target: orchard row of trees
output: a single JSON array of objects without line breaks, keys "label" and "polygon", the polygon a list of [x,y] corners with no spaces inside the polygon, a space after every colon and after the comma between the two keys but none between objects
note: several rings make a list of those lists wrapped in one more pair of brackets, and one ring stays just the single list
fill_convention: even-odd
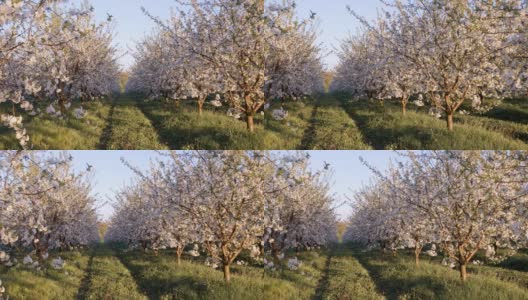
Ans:
[{"label": "orchard row of trees", "polygon": [[424,247],[433,245],[431,251],[434,256],[436,247],[447,257],[451,258],[459,267],[462,280],[467,278],[466,268],[478,251],[485,250],[489,259],[493,260],[499,255],[496,250],[505,248],[514,250],[528,247],[528,154],[524,152],[467,152],[446,151],[440,152],[410,153],[401,161],[393,165],[385,172],[376,171],[378,179],[355,195],[354,208],[346,238],[371,246],[394,251],[406,248],[415,248],[416,264]]},{"label": "orchard row of trees", "polygon": [[176,101],[184,99],[196,99],[200,114],[208,97],[212,97],[211,104],[218,107],[227,104],[236,114],[243,113],[247,122],[248,130],[254,131],[253,117],[268,102],[273,99],[295,99],[324,91],[322,76],[323,71],[313,18],[301,21],[296,17],[295,4],[292,0],[280,1],[271,1],[266,5],[264,0],[246,0],[242,1],[220,0],[177,0],[179,5],[169,20],[163,21],[151,16],[145,11],[158,25],[156,31],[139,43],[135,52],[135,65],[133,66],[127,91],[146,93],[153,98],[163,98]]},{"label": "orchard row of trees", "polygon": [[305,250],[326,245],[336,240],[336,218],[325,172],[311,172],[308,166],[309,159],[305,153],[280,155],[264,152],[229,151],[221,152],[199,152],[172,153],[162,160],[153,164],[147,173],[136,172],[138,176],[134,183],[121,191],[108,231],[107,240],[126,242],[131,246],[139,246],[144,249],[176,249],[178,264],[185,249],[191,249],[193,255],[198,256],[200,247],[207,254],[211,263],[222,267],[226,282],[230,282],[230,267],[242,251],[247,251],[256,259],[263,259],[265,265],[270,268],[281,267],[287,249]]},{"label": "orchard row of trees", "polygon": [[[112,44],[111,19],[98,24],[94,20],[93,8],[86,2],[79,7],[67,7],[68,1],[50,0],[8,0],[0,2],[0,103],[9,102],[13,108],[11,112],[2,114],[1,119],[5,125],[15,130],[17,138],[23,147],[27,147],[29,139],[28,135],[22,124],[22,117],[17,115],[17,107],[35,115],[41,112],[38,103],[44,103],[47,107],[46,112],[57,116],[64,115],[74,99],[80,99],[84,101],[108,95],[115,91],[119,91],[118,77],[119,69],[116,59],[116,50]],[[59,105],[57,110],[52,104]],[[82,115],[82,110],[76,115]]]},{"label": "orchard row of trees", "polygon": [[1,151],[0,159],[0,263],[9,266],[13,266],[17,264],[15,256],[25,255],[24,264],[32,263],[38,267],[47,259],[49,250],[60,249],[64,250],[79,246],[85,246],[98,240],[97,225],[97,215],[95,209],[95,201],[90,194],[91,190],[88,171],[80,173],[73,172],[71,158],[65,154],[55,155],[42,152],[27,152]]},{"label": "orchard row of trees", "polygon": [[419,105],[423,105],[422,96],[433,106],[445,114],[449,131],[453,129],[453,116],[466,100],[472,101],[475,108],[479,110],[487,109],[483,104],[483,100],[526,95],[528,87],[528,3],[524,0],[501,0],[497,1],[477,0],[429,0],[411,1],[397,0],[393,2],[383,1],[384,7],[378,19],[372,24],[352,11],[350,12],[364,24],[362,32],[344,41],[341,47],[340,60],[332,87],[332,91],[344,91],[358,96],[379,99],[400,99],[404,114],[410,97],[420,95]]}]

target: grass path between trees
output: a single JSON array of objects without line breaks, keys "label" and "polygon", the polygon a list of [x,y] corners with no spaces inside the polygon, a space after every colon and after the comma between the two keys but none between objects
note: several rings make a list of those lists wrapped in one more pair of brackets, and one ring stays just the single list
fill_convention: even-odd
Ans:
[{"label": "grass path between trees", "polygon": [[317,108],[314,112],[312,120],[312,136],[304,149],[313,150],[339,150],[343,149],[366,150],[372,149],[369,145],[365,143],[361,132],[354,121],[346,112],[343,108],[339,99],[332,95],[322,95],[317,101]]},{"label": "grass path between trees", "polygon": [[79,289],[77,299],[131,299],[129,300],[149,299],[145,295],[141,293],[137,283],[126,266],[122,264],[116,255],[115,251],[108,247],[104,246],[98,246],[95,250],[88,268],[85,272],[85,277]]},{"label": "grass path between trees", "polygon": [[317,299],[337,299],[341,300],[364,299],[384,299],[383,295],[378,292],[376,284],[370,276],[369,272],[363,267],[355,257],[351,255],[351,250],[345,244],[339,244],[332,250],[332,254],[327,263],[328,266],[325,285],[318,295]]},{"label": "grass path between trees", "polygon": [[156,129],[152,123],[137,106],[135,100],[121,94],[114,102],[111,115],[107,120],[107,129],[101,138],[103,142],[100,145],[100,149],[113,150],[150,150],[154,149],[159,150],[168,149],[167,145],[162,143]]}]

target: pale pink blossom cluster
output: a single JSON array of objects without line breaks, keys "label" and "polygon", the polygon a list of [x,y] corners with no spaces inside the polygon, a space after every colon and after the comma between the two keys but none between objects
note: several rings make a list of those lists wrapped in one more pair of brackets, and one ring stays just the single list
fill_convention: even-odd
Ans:
[{"label": "pale pink blossom cluster", "polygon": [[324,90],[322,76],[323,68],[312,19],[300,20],[296,17],[295,5],[293,1],[271,1],[265,5],[265,0],[245,0],[241,1],[219,0],[177,0],[181,6],[166,22],[150,16],[158,25],[158,29],[138,45],[135,53],[136,61],[127,87],[128,91],[147,93],[153,98],[163,98],[177,101],[187,99],[197,99],[199,112],[209,96],[220,95],[211,104],[218,107],[224,102],[233,109],[232,116],[245,117],[250,131],[254,130],[253,119],[265,103],[277,98],[282,99],[299,99]]},{"label": "pale pink blossom cluster", "polygon": [[[462,279],[466,280],[466,268],[477,252],[491,247],[492,249],[505,248],[514,250],[527,246],[528,238],[528,192],[525,187],[528,182],[528,156],[526,152],[435,151],[437,152],[408,153],[403,160],[395,164],[385,172],[375,171],[379,179],[356,194],[353,204],[354,211],[347,234],[347,238],[396,253],[397,249],[414,248],[417,262],[424,247],[434,245],[434,251],[427,252],[435,256],[437,246],[443,255],[453,260],[460,269]],[[487,251],[490,262],[496,259],[495,251]]]},{"label": "pale pink blossom cluster", "polygon": [[[370,23],[350,9],[351,13],[363,23],[364,27],[361,33],[344,41],[340,53],[341,61],[331,90],[343,91],[373,99],[398,99],[401,103],[404,114],[410,97],[425,96],[430,105],[440,110],[447,121],[449,130],[453,130],[453,116],[465,101],[478,98],[475,107],[476,112],[488,111],[497,101],[506,97],[526,96],[528,88],[528,60],[527,56],[528,24],[528,8],[525,0],[512,0],[489,1],[481,0],[429,0],[421,1],[397,0],[393,2],[382,1],[384,6],[375,22]],[[496,100],[486,106],[483,100]]]},{"label": "pale pink blossom cluster", "polygon": [[[209,152],[198,151],[194,152],[171,153],[164,159],[152,164],[150,171],[145,174],[138,171],[138,179],[120,194],[106,239],[127,242],[131,245],[154,250],[171,248],[177,251],[178,261],[185,247],[193,247],[190,253],[198,257],[201,251],[208,255],[207,265],[223,269],[226,281],[230,280],[230,267],[242,251],[246,251],[259,261],[266,255],[274,256],[275,266],[280,265],[288,249],[312,249],[325,245],[336,240],[336,219],[332,204],[333,200],[328,191],[328,183],[322,173],[313,173],[309,170],[307,154],[278,155],[268,152],[253,152],[239,151]],[[294,260],[288,266],[297,269],[301,262]]]},{"label": "pale pink blossom cluster", "polygon": [[[15,256],[24,256],[23,264],[40,268],[49,257],[49,251],[53,249],[71,249],[78,246],[85,246],[90,243],[98,240],[97,225],[97,217],[94,206],[95,202],[91,195],[91,186],[86,173],[73,173],[71,158],[66,154],[55,155],[42,152],[20,152],[2,151],[0,155],[0,235],[0,263],[10,267],[19,264]],[[54,268],[64,264],[60,261],[53,263]]]},{"label": "pale pink blossom cluster", "polygon": [[116,51],[112,45],[112,33],[110,29],[110,21],[99,24],[95,24],[93,9],[85,3],[78,8],[67,8],[67,1],[49,0],[38,1],[26,0],[8,0],[0,2],[0,103],[9,102],[13,105],[12,113],[1,115],[1,121],[7,126],[14,129],[22,147],[26,148],[30,147],[28,134],[22,124],[22,118],[16,108],[17,106],[31,117],[41,113],[39,106],[47,106],[54,102],[60,108],[60,115],[54,110],[53,116],[63,116],[73,100],[89,100],[105,96],[118,89],[118,65],[116,61]]}]

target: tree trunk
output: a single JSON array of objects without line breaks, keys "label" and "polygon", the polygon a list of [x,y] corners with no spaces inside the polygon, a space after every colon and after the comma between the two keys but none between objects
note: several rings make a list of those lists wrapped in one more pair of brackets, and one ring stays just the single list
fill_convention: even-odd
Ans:
[{"label": "tree trunk", "polygon": [[453,113],[451,112],[447,114],[447,125],[448,129],[450,132],[454,131],[454,130]]},{"label": "tree trunk", "polygon": [[423,247],[417,246],[415,248],[415,264],[418,265],[419,265],[420,260],[420,256],[422,248]]},{"label": "tree trunk", "polygon": [[37,245],[36,254],[38,261],[42,263],[44,260],[44,255],[46,251],[43,248],[39,246],[38,247]]},{"label": "tree trunk", "polygon": [[405,94],[402,98],[401,100],[402,108],[402,114],[405,115],[406,115],[407,111],[407,107],[409,100],[410,97]]},{"label": "tree trunk", "polygon": [[274,264],[278,267],[282,265],[282,263],[279,257],[280,255],[280,251],[277,249],[272,249],[272,255],[274,260]]},{"label": "tree trunk", "polygon": [[59,99],[59,104],[61,115],[63,115],[63,117],[66,113],[66,100],[61,97],[61,99]]},{"label": "tree trunk", "polygon": [[183,252],[184,247],[178,247],[176,248],[177,264],[180,265],[181,265],[181,256]]},{"label": "tree trunk", "polygon": [[467,281],[467,265],[465,262],[464,264],[460,264],[460,275],[461,279],[463,282]]},{"label": "tree trunk", "polygon": [[254,133],[254,116],[252,115],[247,115],[247,128],[249,132]]},{"label": "tree trunk", "polygon": [[230,265],[226,264],[223,265],[223,270],[225,282],[229,285],[230,283],[231,278],[230,269]]},{"label": "tree trunk", "polygon": [[204,98],[199,98],[198,101],[198,111],[200,116],[202,116],[203,112],[203,107],[205,100]]}]

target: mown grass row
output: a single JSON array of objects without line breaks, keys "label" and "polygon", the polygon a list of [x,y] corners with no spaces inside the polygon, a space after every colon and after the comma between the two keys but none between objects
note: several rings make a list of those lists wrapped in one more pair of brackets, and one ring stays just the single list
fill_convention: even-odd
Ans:
[{"label": "mown grass row", "polygon": [[149,299],[140,293],[135,281],[128,270],[115,255],[114,251],[107,247],[100,246],[95,249],[60,253],[52,253],[53,257],[59,255],[66,261],[65,269],[57,270],[48,265],[41,271],[36,270],[22,265],[10,268],[0,267],[0,278],[6,288],[6,294],[12,299],[131,299]]},{"label": "mown grass row", "polygon": [[291,271],[287,270],[276,273],[263,270],[260,266],[245,266],[233,264],[232,269],[232,281],[230,285],[225,284],[223,274],[220,270],[214,270],[204,265],[203,258],[193,259],[189,257],[182,261],[181,265],[177,265],[175,256],[170,252],[162,252],[157,256],[136,252],[120,253],[121,262],[129,268],[136,279],[142,292],[152,299],[298,299],[310,299],[314,297],[319,283],[324,272],[326,256],[320,252],[306,253],[299,256],[306,263],[297,271]]},{"label": "mown grass row", "polygon": [[102,145],[104,149],[113,150],[161,150],[169,148],[160,142],[158,134],[151,122],[141,111],[136,105],[135,101],[126,97],[119,97],[115,102],[114,112],[108,124],[108,140]]},{"label": "mown grass row", "polygon": [[318,101],[319,105],[313,117],[312,124],[313,128],[311,133],[311,137],[304,148],[310,150],[345,150],[349,149],[360,150],[367,150],[372,148],[363,141],[363,136],[355,123],[341,106],[340,100],[333,96],[328,95],[323,97]]},{"label": "mown grass row", "polygon": [[137,284],[130,272],[120,261],[116,256],[115,251],[107,247],[101,246],[94,249],[93,258],[85,274],[85,279],[79,288],[77,299],[125,299],[136,300],[149,299],[141,293]]},{"label": "mown grass row", "polygon": [[[285,270],[278,272],[265,271],[260,264],[245,266],[235,264],[232,268],[232,285],[226,285],[221,271],[204,265],[203,257],[198,258],[186,257],[179,266],[175,257],[171,251],[163,251],[158,255],[136,251],[124,252],[118,247],[98,246],[92,251],[61,253],[66,260],[66,267],[62,270],[54,270],[48,266],[45,271],[31,270],[24,266],[8,269],[0,268],[0,277],[7,289],[7,295],[14,299],[169,299],[311,299],[315,297],[325,270],[326,254],[322,252],[301,253],[297,256],[305,262],[298,271]],[[242,257],[246,261],[250,261],[248,257]]]},{"label": "mown grass row", "polygon": [[379,292],[375,282],[370,276],[369,272],[352,256],[349,248],[341,244],[336,247],[331,258],[328,263],[327,275],[327,283],[325,287],[321,289],[320,299],[337,299],[341,300],[364,299],[385,299]]},{"label": "mown grass row", "polygon": [[264,130],[262,124],[262,120],[259,116],[255,121],[257,125],[254,134],[249,133],[244,122],[228,117],[222,110],[216,111],[211,107],[207,107],[201,117],[192,103],[182,103],[179,107],[159,101],[144,102],[142,99],[138,99],[138,104],[143,112],[152,122],[158,133],[162,142],[166,144],[172,149],[192,150],[193,149],[208,149],[213,150],[226,149],[237,150],[260,149],[264,150],[271,149],[285,149],[289,147],[288,142],[275,133]]},{"label": "mown grass row", "polygon": [[438,149],[477,150],[521,150],[528,149],[527,139],[528,125],[495,119],[487,116],[468,116],[456,115],[454,132],[447,132],[445,121],[434,118],[428,115],[425,109],[410,108],[407,115],[403,115],[397,104],[389,103],[382,105],[378,102],[370,101],[347,101],[346,97],[342,97],[343,104],[349,114],[357,123],[365,139],[376,149],[387,149],[410,150],[421,149],[434,150]]}]

